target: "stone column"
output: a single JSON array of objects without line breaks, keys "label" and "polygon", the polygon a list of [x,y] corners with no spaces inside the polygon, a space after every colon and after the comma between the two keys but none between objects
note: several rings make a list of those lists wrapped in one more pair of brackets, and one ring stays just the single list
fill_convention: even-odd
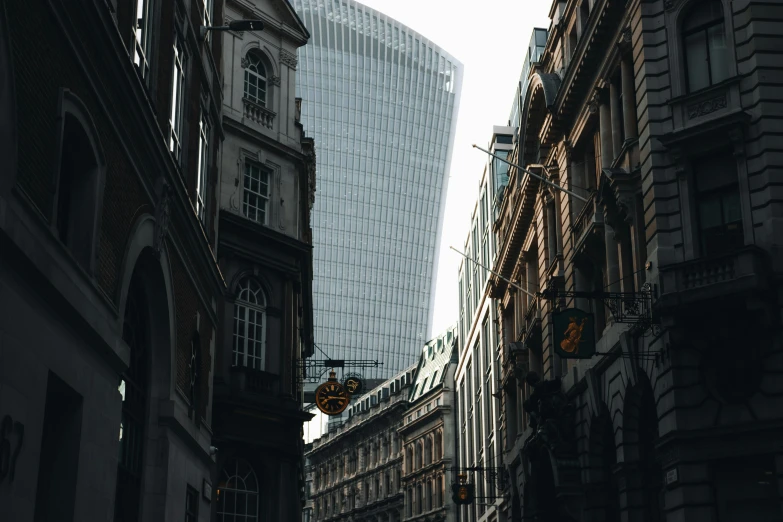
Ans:
[{"label": "stone column", "polygon": [[547,240],[549,261],[548,266],[551,266],[556,260],[556,256],[558,252],[557,243],[557,234],[556,229],[557,225],[556,206],[553,198],[546,201],[547,227]]},{"label": "stone column", "polygon": [[623,133],[622,122],[620,118],[620,90],[614,81],[610,83],[609,94],[611,115],[612,137],[612,143],[613,153],[612,160],[620,155],[623,143]]},{"label": "stone column", "polygon": [[620,277],[618,247],[618,243],[615,237],[614,229],[609,225],[608,216],[604,215],[604,219],[606,262],[607,274],[606,291],[613,292],[620,292]]},{"label": "stone column", "polygon": [[[537,262],[537,259],[528,259],[532,256],[526,255],[525,263],[526,273],[526,278],[528,290],[531,294],[535,294],[538,290],[538,283],[537,279],[535,275],[535,270],[534,263]],[[527,307],[528,311],[532,303],[532,297],[528,294],[526,294],[527,303]]]},{"label": "stone column", "polygon": [[633,67],[631,56],[625,56],[621,61],[621,74],[625,139],[634,139],[638,137],[637,132],[637,121],[636,102]]},{"label": "stone column", "polygon": [[610,168],[613,158],[612,129],[612,125],[611,110],[609,105],[603,92],[597,93],[599,108],[600,142],[601,166],[602,169]]},{"label": "stone column", "polygon": [[[589,194],[588,187],[588,180],[586,174],[586,166],[584,162],[580,163],[571,158],[569,162],[570,176],[571,176],[572,184],[571,188],[575,193],[587,198]],[[572,210],[572,216],[575,217],[581,212],[584,207],[584,202],[575,198],[571,198]]]}]

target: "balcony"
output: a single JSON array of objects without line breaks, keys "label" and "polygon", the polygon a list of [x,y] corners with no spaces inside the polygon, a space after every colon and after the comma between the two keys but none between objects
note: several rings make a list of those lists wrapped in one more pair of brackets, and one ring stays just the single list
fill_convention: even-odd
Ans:
[{"label": "balcony", "polygon": [[243,98],[243,114],[244,118],[248,119],[261,126],[270,129],[272,129],[276,113],[264,107],[253,102],[246,98]]},{"label": "balcony", "polygon": [[735,252],[719,256],[694,260],[667,266],[660,267],[660,297],[656,303],[658,308],[663,310],[719,298],[728,298],[761,293],[769,290],[771,273],[769,268],[768,257],[765,251],[755,246],[749,246]]},{"label": "balcony", "polygon": [[231,389],[241,392],[249,392],[264,395],[274,395],[277,393],[279,376],[267,372],[239,366],[235,366],[231,368]]},{"label": "balcony", "polygon": [[571,225],[571,230],[574,249],[577,252],[581,251],[588,237],[594,232],[601,232],[603,228],[604,219],[602,210],[598,206],[596,195],[592,194],[589,200],[584,206]]}]

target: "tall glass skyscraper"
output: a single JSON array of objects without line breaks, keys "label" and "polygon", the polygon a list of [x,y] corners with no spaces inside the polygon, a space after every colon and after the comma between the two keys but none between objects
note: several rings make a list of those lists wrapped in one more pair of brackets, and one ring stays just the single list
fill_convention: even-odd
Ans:
[{"label": "tall glass skyscraper", "polygon": [[310,43],[299,50],[297,91],[303,100],[301,120],[317,145],[317,191],[313,214],[315,340],[320,349],[334,359],[376,359],[384,363],[379,369],[360,371],[367,378],[388,378],[413,364],[430,331],[437,255],[462,75],[462,64],[427,39],[385,15],[351,0],[293,0],[293,5],[311,34]]}]

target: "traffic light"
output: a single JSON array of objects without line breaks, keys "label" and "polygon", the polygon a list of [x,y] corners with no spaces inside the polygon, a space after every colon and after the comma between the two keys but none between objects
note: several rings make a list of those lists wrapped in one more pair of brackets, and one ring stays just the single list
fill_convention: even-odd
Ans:
[{"label": "traffic light", "polygon": [[452,498],[455,504],[462,505],[474,503],[475,494],[474,496],[474,484],[452,484]]}]

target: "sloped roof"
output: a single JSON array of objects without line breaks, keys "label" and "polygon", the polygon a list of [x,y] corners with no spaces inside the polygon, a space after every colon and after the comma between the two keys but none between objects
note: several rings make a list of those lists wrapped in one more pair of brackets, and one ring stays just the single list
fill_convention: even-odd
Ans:
[{"label": "sloped roof", "polygon": [[414,402],[442,383],[446,373],[446,369],[452,358],[453,341],[456,336],[456,326],[452,326],[441,335],[429,341],[423,348],[421,353],[416,377],[409,401]]}]

